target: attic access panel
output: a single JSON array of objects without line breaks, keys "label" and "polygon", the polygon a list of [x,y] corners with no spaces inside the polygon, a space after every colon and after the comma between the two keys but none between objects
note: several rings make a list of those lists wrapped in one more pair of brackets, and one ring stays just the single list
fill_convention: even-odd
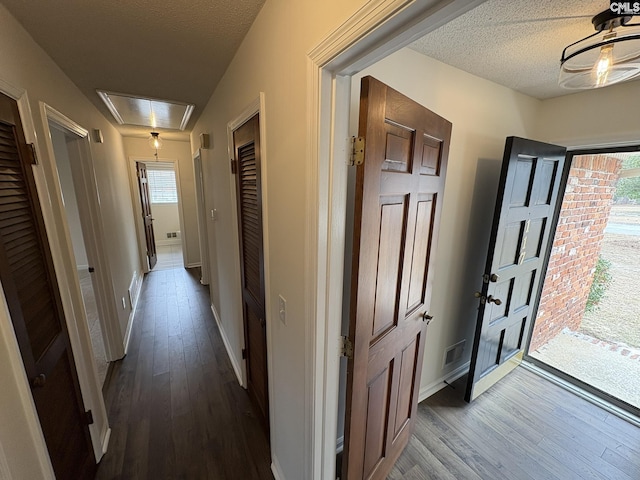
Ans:
[{"label": "attic access panel", "polygon": [[196,105],[172,101],[141,97],[98,90],[98,94],[119,124],[135,125],[178,130],[184,130]]}]

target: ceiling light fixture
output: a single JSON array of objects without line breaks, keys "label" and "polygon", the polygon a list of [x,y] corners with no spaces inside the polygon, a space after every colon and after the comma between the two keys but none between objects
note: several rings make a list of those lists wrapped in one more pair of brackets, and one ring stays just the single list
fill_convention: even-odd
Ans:
[{"label": "ceiling light fixture", "polygon": [[559,82],[560,86],[570,89],[582,89],[597,88],[632,79],[640,75],[640,24],[630,24],[632,15],[614,13],[609,9],[593,17],[592,22],[597,32],[566,47],[562,52]]},{"label": "ceiling light fixture", "polygon": [[150,137],[148,139],[149,144],[154,150],[155,148],[155,154],[156,160],[158,157],[158,150],[162,148],[163,142],[159,135],[159,133],[154,131],[150,133]]}]

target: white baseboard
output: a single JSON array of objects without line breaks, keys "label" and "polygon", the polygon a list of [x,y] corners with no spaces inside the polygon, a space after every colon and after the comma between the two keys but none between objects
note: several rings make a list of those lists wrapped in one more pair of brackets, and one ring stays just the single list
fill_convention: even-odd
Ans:
[{"label": "white baseboard", "polygon": [[156,240],[156,245],[158,246],[162,246],[181,245],[183,241],[179,238],[173,238],[170,240]]},{"label": "white baseboard", "polygon": [[11,472],[9,468],[8,462],[1,443],[0,444],[0,478],[2,479],[11,480],[12,478]]},{"label": "white baseboard", "polygon": [[432,395],[436,393],[443,388],[447,386],[447,383],[451,383],[461,377],[468,372],[470,366],[470,362],[467,362],[431,383],[421,388],[419,394],[418,402],[421,402]]},{"label": "white baseboard", "polygon": [[285,478],[282,472],[282,470],[277,459],[278,458],[272,457],[271,470],[275,480],[285,480]]},{"label": "white baseboard", "polygon": [[134,271],[129,289],[131,293],[130,300],[131,308],[124,340],[124,353],[127,354],[131,337],[132,328],[134,320],[138,301],[140,296],[143,279],[143,276],[139,275],[137,271]]},{"label": "white baseboard", "polygon": [[234,353],[225,331],[222,326],[221,321],[217,312],[214,305],[211,303],[211,309],[219,330],[221,336],[226,349],[227,353],[232,365],[238,381],[240,385],[244,388],[244,385],[241,367]]},{"label": "white baseboard", "polygon": [[111,428],[108,428],[104,437],[102,445],[102,452],[103,456],[107,452],[111,434]]},{"label": "white baseboard", "polygon": [[186,266],[186,268],[190,268],[201,267],[201,263],[199,262],[196,262],[192,263],[188,263]]}]

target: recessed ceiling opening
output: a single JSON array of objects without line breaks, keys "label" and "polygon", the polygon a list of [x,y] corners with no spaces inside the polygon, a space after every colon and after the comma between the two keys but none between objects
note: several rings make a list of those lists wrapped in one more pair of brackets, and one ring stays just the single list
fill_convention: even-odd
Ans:
[{"label": "recessed ceiling opening", "polygon": [[131,125],[146,126],[154,128],[174,129],[184,131],[195,106],[191,104],[143,97],[97,90],[98,94],[114,117],[118,124],[125,125]]}]

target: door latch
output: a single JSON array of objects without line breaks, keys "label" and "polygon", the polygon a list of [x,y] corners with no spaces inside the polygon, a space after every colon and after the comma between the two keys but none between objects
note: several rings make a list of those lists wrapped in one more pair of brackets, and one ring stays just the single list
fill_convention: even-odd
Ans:
[{"label": "door latch", "polygon": [[479,299],[481,304],[492,303],[493,303],[498,306],[502,304],[502,300],[501,300],[490,295],[488,297],[484,296],[481,292],[476,292],[475,291],[474,296]]},{"label": "door latch", "polygon": [[497,274],[493,273],[494,274],[484,274],[483,277],[483,281],[485,284],[489,284],[491,282],[495,283],[496,282],[499,280],[499,276]]}]

